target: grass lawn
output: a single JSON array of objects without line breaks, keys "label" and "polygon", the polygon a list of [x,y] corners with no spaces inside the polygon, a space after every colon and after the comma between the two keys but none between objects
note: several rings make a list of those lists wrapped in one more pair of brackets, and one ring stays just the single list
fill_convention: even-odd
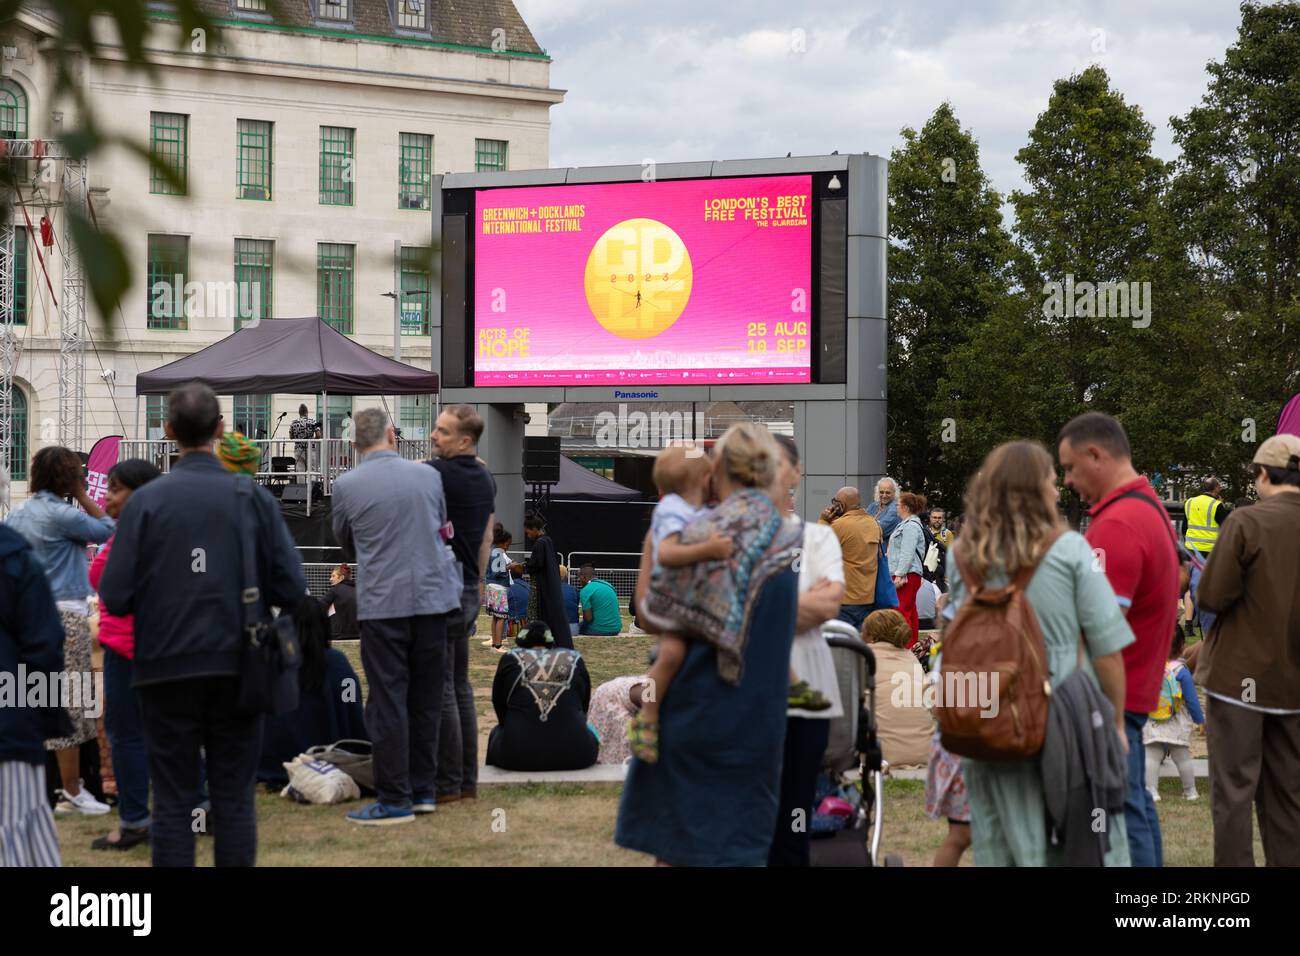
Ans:
[{"label": "grass lawn", "polygon": [[[338,866],[361,865],[410,866],[450,865],[639,866],[654,862],[644,855],[616,848],[612,839],[621,786],[617,784],[484,785],[477,800],[443,805],[435,814],[408,825],[383,828],[357,827],[342,818],[351,805],[322,807],[298,805],[271,793],[258,793],[259,863],[266,866]],[[946,831],[946,824],[925,818],[923,781],[888,780],[885,786],[882,851],[900,854],[907,866],[928,866]],[[1207,781],[1198,781],[1201,800],[1185,801],[1176,777],[1161,780],[1160,815],[1168,866],[1203,866],[1212,864],[1211,824]],[[146,846],[124,853],[90,851],[90,842],[116,824],[116,814],[97,818],[56,818],[64,862],[68,866],[148,866],[150,857]],[[585,658],[594,687],[613,677],[644,672],[653,637],[576,637],[575,644]],[[496,724],[489,694],[499,655],[479,643],[491,633],[485,614],[470,645],[470,677],[478,704],[481,756],[485,753],[487,732]],[[339,644],[365,682],[357,643]],[[211,864],[212,841],[202,837],[198,843],[200,865]],[[1193,737],[1193,753],[1204,756],[1204,736]],[[1257,835],[1256,860],[1264,862]],[[969,851],[962,863],[971,865]]]}]

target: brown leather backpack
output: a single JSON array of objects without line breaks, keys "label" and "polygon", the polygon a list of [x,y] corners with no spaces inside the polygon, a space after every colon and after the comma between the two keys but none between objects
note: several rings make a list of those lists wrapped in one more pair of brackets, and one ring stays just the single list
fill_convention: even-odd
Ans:
[{"label": "brown leather backpack", "polygon": [[[942,637],[939,694],[934,710],[944,748],[956,755],[991,761],[1022,760],[1036,755],[1043,747],[1051,689],[1045,645],[1038,618],[1024,591],[1040,563],[1062,532],[1057,530],[1048,537],[1038,563],[1020,569],[1009,585],[990,591],[964,566],[959,568],[969,595]],[[981,706],[980,696],[996,699],[996,711]]]}]

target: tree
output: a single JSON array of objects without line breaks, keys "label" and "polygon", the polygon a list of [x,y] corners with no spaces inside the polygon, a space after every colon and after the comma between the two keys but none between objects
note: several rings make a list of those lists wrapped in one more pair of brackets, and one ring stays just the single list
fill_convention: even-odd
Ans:
[{"label": "tree", "polygon": [[1195,460],[1241,488],[1241,468],[1249,460],[1255,443],[1273,432],[1282,403],[1300,388],[1300,7],[1287,3],[1265,5],[1243,2],[1238,37],[1221,61],[1207,64],[1210,82],[1200,104],[1183,116],[1170,119],[1180,151],[1168,197],[1169,221],[1176,225],[1189,267],[1189,282],[1203,307],[1202,339],[1212,344],[1213,357],[1196,369],[1195,389],[1207,399],[1183,424],[1204,445]]},{"label": "tree", "polygon": [[[1023,164],[1028,190],[1012,192],[1017,237],[1028,256],[1022,280],[1026,295],[1042,303],[1061,367],[1070,386],[1069,407],[1061,410],[1065,417],[1087,410],[1118,411],[1112,395],[1123,368],[1112,353],[1118,337],[1144,319],[1110,315],[1108,296],[1089,299],[1075,283],[1134,283],[1151,282],[1155,268],[1152,228],[1165,178],[1165,165],[1151,153],[1153,127],[1111,87],[1105,70],[1095,66],[1055,84],[1053,94],[1016,158]],[[1049,301],[1048,283],[1061,283],[1062,298]],[[1130,314],[1137,304],[1130,299]],[[1104,305],[1108,315],[1098,315]]]},{"label": "tree", "polygon": [[951,356],[1007,294],[1012,243],[1001,223],[1000,198],[980,166],[978,145],[969,130],[962,129],[949,102],[937,108],[919,133],[910,127],[902,130],[903,145],[891,154],[889,187],[891,255],[889,275],[890,328],[889,385],[890,401],[889,468],[905,486],[955,506],[966,478],[953,447],[967,441],[967,422],[952,399],[938,390]]}]

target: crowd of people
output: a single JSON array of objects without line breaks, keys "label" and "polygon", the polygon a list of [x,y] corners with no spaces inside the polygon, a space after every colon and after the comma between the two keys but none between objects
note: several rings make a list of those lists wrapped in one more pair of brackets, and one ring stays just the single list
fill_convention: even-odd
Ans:
[{"label": "crowd of people", "polygon": [[[484,423],[472,406],[451,405],[437,417],[430,463],[401,458],[393,425],[381,409],[360,411],[351,424],[358,465],[334,481],[333,528],[345,555],[322,598],[309,597],[301,563],[274,498],[242,477],[238,447],[222,453],[224,426],[212,391],[192,383],[169,396],[166,432],[180,452],[169,476],[135,459],[113,467],[103,510],[87,494],[76,454],[46,447],[32,460],[32,495],[0,528],[0,669],[91,673],[91,595],[97,592],[109,739],[119,825],[94,844],[105,851],[151,843],[154,865],[194,865],[196,833],[211,832],[217,865],[253,865],[256,855],[255,783],[284,783],[283,762],[315,745],[350,739],[372,743],[375,799],[345,814],[358,826],[396,825],[478,794],[479,738],[468,652],[482,608],[492,624],[484,644],[501,654],[490,691],[495,718],[485,762],[509,770],[578,770],[598,762],[628,764],[614,840],[668,865],[808,865],[820,777],[833,723],[849,713],[822,625],[844,621],[874,650],[879,732],[886,765],[926,767],[926,813],[949,828],[934,863],[955,866],[969,847],[977,865],[1163,865],[1158,779],[1164,759],[1174,762],[1186,800],[1198,798],[1190,745],[1199,726],[1208,734],[1215,863],[1250,866],[1255,812],[1268,864],[1300,864],[1300,662],[1296,657],[1296,535],[1300,530],[1300,438],[1280,434],[1261,443],[1250,469],[1259,503],[1228,509],[1216,483],[1187,503],[1187,535],[1180,540],[1150,482],[1134,470],[1126,434],[1116,419],[1090,412],[1064,425],[1054,456],[1036,442],[1011,442],[992,450],[967,488],[959,521],[886,476],[864,508],[859,488],[842,487],[813,522],[794,509],[802,474],[797,443],[751,422],[731,426],[708,455],[676,446],[663,450],[653,472],[661,495],[644,542],[635,598],[638,619],[658,640],[647,671],[594,686],[573,635],[616,636],[624,627],[617,592],[584,564],[573,587],[539,513],[526,516],[527,558],[511,559],[512,534],[495,521],[497,486],[477,451]],[[1046,655],[1044,676],[1060,698],[1089,700],[1100,753],[1113,754],[1121,779],[1105,780],[1100,766],[1078,770],[1106,797],[1100,839],[1080,838],[1077,799],[1062,816],[1053,803],[1064,754],[1057,738],[1016,760],[967,755],[938,729],[925,702],[984,594],[1016,592],[1032,608]],[[107,814],[80,774],[79,747],[95,736],[95,720],[76,706],[0,710],[0,864],[57,864],[60,855],[44,778],[46,753],[57,755],[57,813]],[[292,615],[301,658],[297,707],[271,717],[241,704],[245,606]],[[1085,535],[1067,529],[1058,502],[1057,459],[1065,481],[1090,507]],[[357,673],[331,641],[358,639],[369,690],[362,708]],[[1186,649],[1189,591],[1206,638]]]}]

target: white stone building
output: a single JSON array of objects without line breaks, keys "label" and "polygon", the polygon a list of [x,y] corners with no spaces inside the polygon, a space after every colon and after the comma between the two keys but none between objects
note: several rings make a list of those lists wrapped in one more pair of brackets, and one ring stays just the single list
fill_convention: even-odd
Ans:
[{"label": "white stone building", "polygon": [[[427,368],[430,362],[426,264],[431,235],[430,177],[442,172],[547,167],[550,108],[564,96],[549,85],[550,62],[510,0],[484,0],[452,6],[435,0],[280,0],[281,18],[273,23],[264,0],[202,0],[221,33],[183,37],[168,3],[149,4],[156,30],[148,44],[158,65],[156,80],[130,70],[109,24],[98,24],[107,46],[78,65],[94,118],[105,128],[170,159],[181,185],[152,174],[144,159],[120,146],[91,156],[89,167],[90,196],[98,221],[121,239],[134,276],[118,312],[108,319],[87,305],[85,452],[101,436],[153,437],[162,423],[162,400],[135,401],[134,376],[212,344],[259,311],[262,317],[319,315],[379,354],[394,354],[394,241],[403,245],[401,359]],[[36,233],[29,237],[22,209],[16,210],[15,305],[19,350],[14,387],[13,501],[26,496],[26,463],[37,448],[58,440],[59,250],[41,247],[45,268],[37,262],[41,217],[48,215],[63,244],[58,182],[20,191]],[[55,102],[49,47],[57,29],[45,4],[32,1],[0,33],[5,73],[0,79],[0,137],[57,140],[79,122],[71,103]],[[222,400],[228,422],[254,436],[269,433],[277,416],[304,403],[319,417],[316,396],[284,395]],[[405,400],[398,416],[406,435],[417,438],[427,426],[428,397]],[[358,410],[378,400],[330,397],[334,434],[345,410]],[[177,274],[192,297],[154,294],[172,288]]]}]

